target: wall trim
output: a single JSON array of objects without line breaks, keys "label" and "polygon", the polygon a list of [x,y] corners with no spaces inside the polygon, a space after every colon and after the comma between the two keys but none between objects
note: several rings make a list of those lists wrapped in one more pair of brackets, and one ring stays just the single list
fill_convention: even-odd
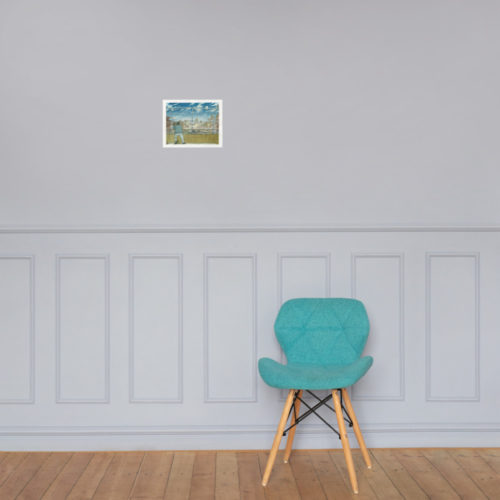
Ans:
[{"label": "wall trim", "polygon": [[[42,426],[0,426],[0,437],[46,436],[50,437],[63,436],[132,436],[165,435],[191,436],[198,435],[254,434],[276,434],[276,425],[244,425],[174,426]],[[500,432],[500,422],[442,423],[430,423],[414,422],[416,423],[360,424],[363,433],[417,433],[436,432],[440,433],[459,432]],[[323,425],[304,425],[298,427],[297,434],[319,434],[332,435],[331,431]],[[347,432],[353,432],[349,428]]]},{"label": "wall trim", "polygon": [[0,226],[0,234],[81,234],[108,233],[127,234],[144,233],[148,234],[161,233],[288,233],[304,232],[309,233],[348,232],[496,232],[500,232],[500,225],[495,224],[489,225],[468,225],[464,224],[448,225],[409,225],[387,224],[359,225],[317,225],[313,224],[297,225],[234,225],[105,225],[6,225]]},{"label": "wall trim", "polygon": [[[183,258],[182,254],[159,254],[135,253],[129,255],[129,372],[128,376],[129,384],[129,402],[134,404],[153,403],[174,403],[179,404],[183,402]],[[134,331],[134,319],[135,305],[134,301],[135,291],[135,278],[134,259],[172,259],[177,261],[178,269],[178,284],[177,282],[179,306],[178,307],[178,324],[177,341],[178,343],[177,398],[136,398],[134,392],[135,370],[134,356],[135,352]]]},{"label": "wall trim", "polygon": [[27,398],[10,398],[0,399],[0,404],[35,404],[35,361],[36,357],[35,352],[35,256],[30,254],[0,254],[0,260],[28,260],[29,264],[29,299],[30,309],[29,332],[29,389]]},{"label": "wall trim", "polygon": [[404,253],[398,252],[357,252],[351,254],[351,297],[357,298],[356,282],[357,272],[356,261],[360,258],[374,258],[389,259],[393,258],[398,259],[399,277],[398,287],[399,289],[399,333],[398,337],[399,341],[399,373],[400,381],[399,394],[392,396],[372,396],[364,395],[356,396],[356,386],[353,386],[352,393],[352,399],[359,401],[404,401],[406,385],[405,382],[405,356],[404,303],[404,291],[405,287],[404,276]]},{"label": "wall trim", "polygon": [[[74,254],[56,254],[55,278],[56,286],[55,316],[56,320],[56,342],[55,346],[56,368],[56,375],[55,379],[56,387],[56,398],[55,402],[59,404],[110,404],[110,258],[109,254],[90,254],[82,253]],[[85,260],[90,259],[103,260],[105,265],[104,275],[105,293],[105,376],[104,382],[105,388],[105,395],[103,399],[95,398],[61,398],[61,358],[60,345],[61,341],[60,314],[60,301],[61,297],[60,282],[60,264],[62,260],[77,260],[79,259]]]},{"label": "wall trim", "polygon": [[[204,366],[203,370],[204,382],[204,403],[254,403],[258,402],[257,377],[257,294],[257,253],[205,253],[203,256],[203,354]],[[252,367],[252,395],[248,398],[214,398],[209,396],[209,365],[208,346],[209,340],[208,301],[208,263],[210,259],[250,259],[252,264],[252,348],[251,357],[253,362]]]},{"label": "wall trim", "polygon": [[[480,402],[480,252],[426,252],[425,257],[425,344],[425,398],[426,402]],[[431,338],[432,334],[431,327],[431,293],[432,289],[431,268],[431,262],[432,258],[454,258],[458,257],[474,258],[475,274],[475,280],[474,284],[475,294],[475,319],[474,338],[475,348],[474,357],[475,367],[474,396],[451,397],[441,396],[432,396],[431,390],[432,384],[431,355]]]}]

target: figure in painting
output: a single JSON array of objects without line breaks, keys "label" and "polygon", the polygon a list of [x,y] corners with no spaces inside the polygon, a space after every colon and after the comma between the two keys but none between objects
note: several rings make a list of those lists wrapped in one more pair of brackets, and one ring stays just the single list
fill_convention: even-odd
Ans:
[{"label": "figure in painting", "polygon": [[179,140],[183,143],[181,144],[185,144],[184,138],[182,125],[180,121],[176,121],[173,126],[174,130],[174,144],[177,144],[177,140],[179,137]]}]

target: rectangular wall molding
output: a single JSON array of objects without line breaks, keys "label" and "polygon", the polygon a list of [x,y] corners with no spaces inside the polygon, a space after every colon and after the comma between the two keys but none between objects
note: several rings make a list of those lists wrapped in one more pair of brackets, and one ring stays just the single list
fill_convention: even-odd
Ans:
[{"label": "rectangular wall molding", "polygon": [[352,399],[360,401],[405,401],[405,364],[404,331],[404,255],[400,253],[353,253],[351,257],[351,289],[352,297],[363,301],[367,309],[371,327],[365,352],[373,355],[375,361],[367,376],[352,387]]},{"label": "rectangular wall molding", "polygon": [[204,254],[204,403],[234,403],[257,402],[257,362],[256,358],[257,348],[257,275],[256,264],[257,256],[253,254]]},{"label": "rectangular wall molding", "polygon": [[105,254],[61,254],[56,256],[56,403],[110,403],[110,334],[109,287],[110,273],[109,256]]},{"label": "rectangular wall molding", "polygon": [[11,255],[0,255],[0,404],[34,404],[35,400],[35,331],[34,290],[35,260],[33,255],[13,254]]},{"label": "rectangular wall molding", "polygon": [[426,348],[425,352],[426,382],[426,402],[480,402],[480,360],[479,356],[480,328],[480,283],[479,262],[480,256],[478,252],[427,252],[426,257]]},{"label": "rectangular wall molding", "polygon": [[[291,298],[308,297],[329,297],[331,294],[331,261],[329,253],[280,253],[278,256],[278,262],[277,266],[278,274],[277,280],[278,286],[278,308],[287,300]],[[288,284],[284,282],[288,280]]]},{"label": "rectangular wall molding", "polygon": [[183,275],[182,254],[130,254],[129,260],[129,403],[182,403],[183,395]]}]

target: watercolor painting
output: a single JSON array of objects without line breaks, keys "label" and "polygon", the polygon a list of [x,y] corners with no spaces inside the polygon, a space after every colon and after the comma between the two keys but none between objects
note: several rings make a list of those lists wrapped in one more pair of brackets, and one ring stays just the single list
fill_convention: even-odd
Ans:
[{"label": "watercolor painting", "polygon": [[176,148],[191,147],[222,147],[222,100],[163,100],[163,147],[172,147]]}]

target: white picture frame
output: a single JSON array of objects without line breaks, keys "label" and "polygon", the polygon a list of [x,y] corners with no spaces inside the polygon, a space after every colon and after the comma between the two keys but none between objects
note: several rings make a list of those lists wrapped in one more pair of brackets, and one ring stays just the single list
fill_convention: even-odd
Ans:
[{"label": "white picture frame", "polygon": [[173,148],[177,149],[188,148],[221,148],[223,144],[223,99],[162,99],[162,106],[162,144],[164,148]]}]

